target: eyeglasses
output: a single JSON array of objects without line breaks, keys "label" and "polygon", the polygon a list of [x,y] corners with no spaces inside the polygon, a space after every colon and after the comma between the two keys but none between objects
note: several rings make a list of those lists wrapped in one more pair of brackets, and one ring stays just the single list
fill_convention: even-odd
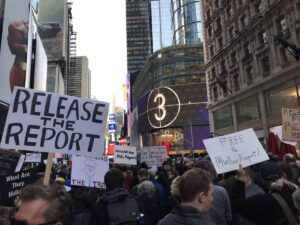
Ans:
[{"label": "eyeglasses", "polygon": [[[14,218],[10,218],[10,225],[27,225],[29,224],[25,221],[18,220]],[[49,225],[57,223],[59,221],[53,221],[44,223],[38,224],[35,225]]]}]

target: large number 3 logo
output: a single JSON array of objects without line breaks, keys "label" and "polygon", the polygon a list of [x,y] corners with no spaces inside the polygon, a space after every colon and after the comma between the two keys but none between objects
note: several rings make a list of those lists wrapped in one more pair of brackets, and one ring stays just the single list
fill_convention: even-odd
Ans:
[{"label": "large number 3 logo", "polygon": [[158,97],[159,98],[163,99],[161,100],[161,104],[159,106],[158,104],[158,108],[161,112],[162,110],[162,114],[163,115],[159,116],[157,114],[156,112],[155,115],[156,120],[161,121],[165,118],[166,114],[165,104],[166,100],[164,95],[160,93],[156,95],[154,99],[154,102],[157,102]]}]

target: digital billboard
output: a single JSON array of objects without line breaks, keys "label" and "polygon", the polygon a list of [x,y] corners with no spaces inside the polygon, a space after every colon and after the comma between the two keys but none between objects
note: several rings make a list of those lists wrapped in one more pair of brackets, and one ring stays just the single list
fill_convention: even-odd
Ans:
[{"label": "digital billboard", "polygon": [[0,100],[5,102],[9,102],[14,86],[19,86],[24,87],[26,78],[27,58],[28,43],[29,25],[29,8],[30,0],[5,0],[7,1],[0,0],[0,26],[2,30],[1,34],[0,63],[1,72],[0,75]]},{"label": "digital billboard", "polygon": [[139,133],[143,133],[147,131],[169,127],[199,126],[204,126],[208,124],[208,113],[206,108],[207,100],[206,84],[187,84],[183,85],[167,86],[158,88],[151,91],[139,99],[138,104],[138,121]]},{"label": "digital billboard", "polygon": [[67,21],[66,22],[67,14],[67,5],[66,0],[40,0],[38,6],[38,32],[41,38],[46,52],[48,57],[54,59],[58,59],[66,55],[66,51]]}]

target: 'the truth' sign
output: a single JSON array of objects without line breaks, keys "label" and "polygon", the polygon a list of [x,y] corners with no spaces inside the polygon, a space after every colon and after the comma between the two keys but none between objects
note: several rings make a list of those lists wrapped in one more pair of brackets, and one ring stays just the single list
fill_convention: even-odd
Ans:
[{"label": "'the truth' sign", "polygon": [[109,105],[108,103],[68,96],[22,88],[16,86],[13,93],[13,100],[10,105],[9,110],[1,143],[1,147],[44,152],[56,152],[70,154],[93,156],[101,156],[104,152],[104,137],[107,118]]}]

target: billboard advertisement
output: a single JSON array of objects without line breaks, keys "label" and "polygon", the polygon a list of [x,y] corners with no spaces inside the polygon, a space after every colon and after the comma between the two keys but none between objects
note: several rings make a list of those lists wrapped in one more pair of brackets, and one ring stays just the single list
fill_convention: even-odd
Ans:
[{"label": "billboard advertisement", "polygon": [[151,130],[172,127],[208,125],[208,113],[206,107],[207,102],[206,91],[206,84],[188,84],[186,85],[180,85],[160,87],[151,91],[139,99],[138,104],[138,123],[139,133],[143,133]]},{"label": "billboard advertisement", "polygon": [[42,40],[48,58],[54,59],[58,59],[66,55],[66,50],[67,20],[67,5],[66,0],[40,0],[38,6],[38,14],[39,12],[38,21],[38,32]]},{"label": "billboard advertisement", "polygon": [[0,75],[0,100],[1,100],[7,103],[11,97],[14,86],[19,86],[24,87],[26,78],[27,58],[29,26],[29,8],[30,0],[5,0],[7,1],[0,0],[0,26],[2,30],[1,34],[0,63],[1,72]]}]

